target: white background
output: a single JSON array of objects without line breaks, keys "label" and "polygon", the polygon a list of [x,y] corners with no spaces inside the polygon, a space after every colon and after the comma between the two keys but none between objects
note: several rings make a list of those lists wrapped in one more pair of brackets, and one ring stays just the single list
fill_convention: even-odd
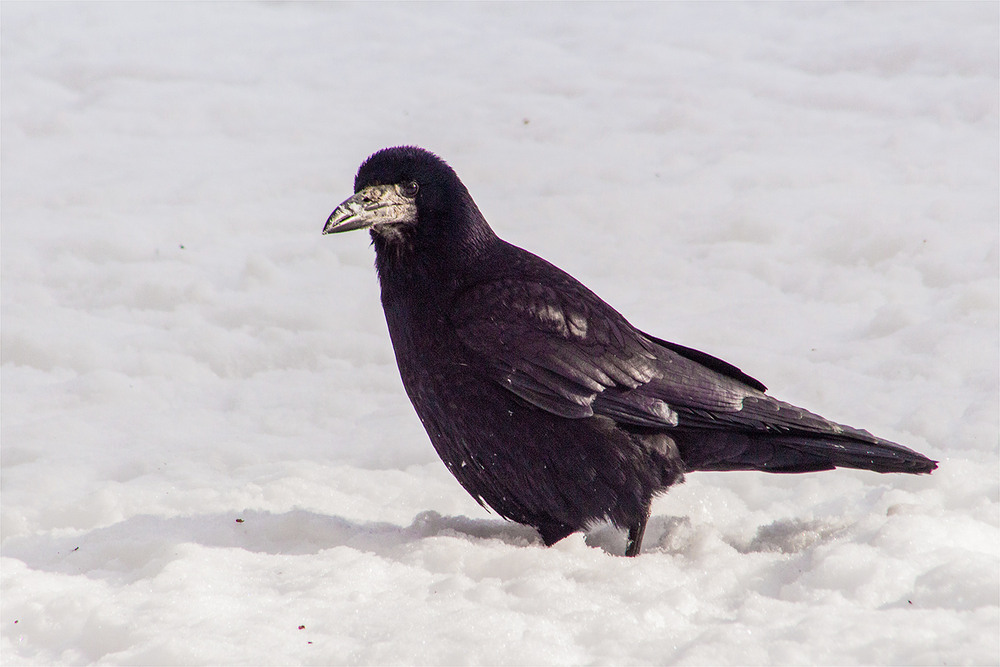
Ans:
[{"label": "white background", "polygon": [[[556,664],[997,663],[1000,620],[998,502],[998,4],[558,4],[554,5],[294,4],[4,4],[2,12],[2,654],[3,663],[210,664]],[[486,513],[459,487],[436,457],[400,386],[382,315],[367,235],[320,236],[327,215],[351,191],[355,170],[368,153],[405,142],[436,151],[458,171],[497,233],[569,270],[647,332],[724,358],[765,382],[776,396],[918,449],[942,464],[929,478],[844,471],[796,476],[698,473],[657,501],[641,558],[622,559],[623,536],[604,525],[545,550],[534,532]]]}]

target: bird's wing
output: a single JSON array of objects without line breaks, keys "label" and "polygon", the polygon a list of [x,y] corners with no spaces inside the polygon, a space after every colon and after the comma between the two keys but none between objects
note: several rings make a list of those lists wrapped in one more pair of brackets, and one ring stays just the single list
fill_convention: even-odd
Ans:
[{"label": "bird's wing", "polygon": [[[619,313],[577,283],[562,283],[555,287],[545,282],[522,279],[506,279],[477,284],[458,295],[451,316],[461,342],[484,360],[488,375],[522,399],[559,416],[578,418],[599,414],[639,426],[666,427],[678,425],[678,410],[706,417],[723,413],[731,418],[740,412],[744,397],[762,394],[753,386],[723,374],[669,348],[632,327]],[[736,368],[724,365],[742,375]]]},{"label": "bird's wing", "polygon": [[657,344],[723,375],[739,381],[762,392],[768,391],[766,386],[758,380],[748,375],[734,365],[703,352],[645,334],[644,335],[650,340]]}]

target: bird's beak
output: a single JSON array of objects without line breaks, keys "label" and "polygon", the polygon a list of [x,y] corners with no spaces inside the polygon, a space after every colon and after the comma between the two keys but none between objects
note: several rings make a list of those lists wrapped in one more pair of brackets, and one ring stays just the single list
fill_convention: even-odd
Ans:
[{"label": "bird's beak", "polygon": [[414,199],[401,194],[399,184],[368,186],[343,202],[332,212],[323,229],[323,234],[336,233],[385,225],[391,225],[417,222],[417,207]]}]

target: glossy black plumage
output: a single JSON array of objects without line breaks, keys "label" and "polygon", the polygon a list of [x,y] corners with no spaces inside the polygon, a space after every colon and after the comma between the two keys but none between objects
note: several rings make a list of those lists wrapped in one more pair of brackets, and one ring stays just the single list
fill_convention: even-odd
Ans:
[{"label": "glossy black plumage", "polygon": [[607,520],[629,531],[628,555],[638,554],[651,498],[695,470],[758,470],[788,473],[848,467],[884,472],[927,473],[937,464],[914,451],[769,397],[763,385],[723,360],[642,333],[577,280],[551,264],[496,237],[455,172],[433,154],[412,146],[382,150],[363,163],[355,180],[355,195],[332,213],[324,233],[370,227],[385,314],[404,387],[443,462],[470,494],[508,519],[535,526],[548,545],[596,521]]}]

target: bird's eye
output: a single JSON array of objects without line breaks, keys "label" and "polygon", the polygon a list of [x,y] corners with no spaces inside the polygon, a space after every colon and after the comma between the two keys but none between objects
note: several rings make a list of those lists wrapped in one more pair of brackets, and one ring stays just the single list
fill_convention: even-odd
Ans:
[{"label": "bird's eye", "polygon": [[409,181],[409,182],[401,184],[399,188],[400,193],[407,198],[411,198],[415,197],[419,189],[419,184],[415,181]]}]

